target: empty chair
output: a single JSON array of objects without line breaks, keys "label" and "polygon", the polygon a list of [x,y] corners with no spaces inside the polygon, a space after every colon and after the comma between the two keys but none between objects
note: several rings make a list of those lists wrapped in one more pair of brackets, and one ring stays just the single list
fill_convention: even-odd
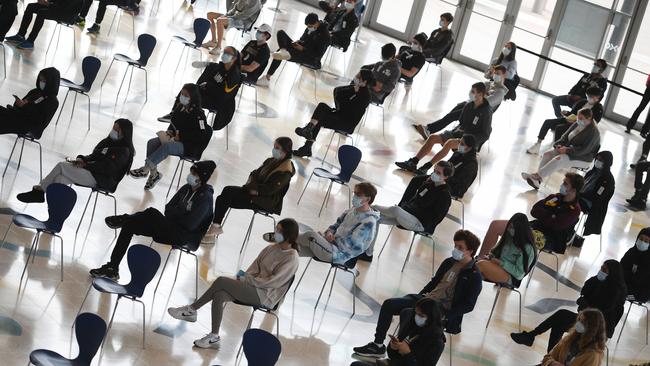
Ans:
[{"label": "empty chair", "polygon": [[57,125],[67,100],[68,95],[71,91],[75,93],[70,119],[74,115],[74,108],[76,104],[77,94],[80,94],[87,97],[88,101],[88,130],[90,130],[90,96],[88,95],[99,71],[101,66],[101,62],[97,57],[91,56],[87,56],[83,59],[82,64],[83,81],[80,85],[62,77],[60,86],[68,88],[67,92],[55,123]]},{"label": "empty chair", "polygon": [[32,351],[29,356],[31,364],[38,366],[48,366],[52,365],[63,366],[73,366],[90,365],[94,357],[102,343],[106,332],[106,324],[104,320],[97,315],[90,313],[82,313],[76,317],[74,326],[76,327],[75,332],[77,342],[79,350],[77,357],[73,359],[68,359],[53,351],[42,349]]},{"label": "empty chair", "polygon": [[60,255],[61,281],[63,281],[63,239],[59,234],[62,229],[63,225],[74,207],[77,197],[76,192],[71,188],[65,185],[58,183],[54,183],[48,186],[46,193],[46,197],[48,209],[48,219],[44,221],[39,220],[29,215],[23,214],[15,214],[4,235],[0,248],[4,245],[7,236],[13,224],[14,225],[23,228],[37,230],[33,240],[30,249],[21,277],[21,283],[25,273],[31,257],[35,258],[38,248],[39,240],[42,233],[46,233],[59,239],[61,244],[60,249]]},{"label": "empty chair", "polygon": [[117,295],[117,297],[107,329],[106,334],[110,331],[117,307],[121,298],[126,298],[142,305],[142,340],[143,350],[145,347],[145,327],[146,323],[145,304],[139,299],[143,294],[147,285],[154,277],[159,267],[161,260],[160,256],[155,250],[145,245],[137,244],[130,247],[127,256],[128,264],[131,275],[131,280],[128,284],[122,285],[110,279],[102,277],[94,278],[92,283],[89,287],[80,307],[79,312],[81,311],[90,291],[93,287],[98,291],[104,293]]},{"label": "empty chair", "polygon": [[[123,54],[119,53],[114,55],[101,85],[103,87],[114,61],[122,62],[126,62],[127,66],[119,88],[117,94],[119,96],[124,80],[130,68],[136,68],[144,71],[145,77],[145,101],[147,101],[148,95],[148,76],[146,68],[148,61],[152,54],[156,45],[157,41],[154,36],[145,33],[139,36],[137,42],[140,55],[139,59],[135,60]],[[127,89],[127,94],[131,84],[131,79],[130,77],[129,86]],[[131,77],[132,75],[133,69],[131,69]]]},{"label": "empty chair", "polygon": [[323,208],[329,199],[333,183],[337,183],[348,188],[348,202],[350,207],[351,193],[351,189],[348,184],[354,172],[358,166],[362,157],[362,152],[356,147],[348,145],[342,145],[338,151],[338,155],[340,170],[338,174],[334,174],[328,170],[321,168],[315,168],[312,172],[298,200],[298,206],[303,196],[312,177],[315,175],[320,178],[324,178],[330,180],[325,196],[318,215],[320,218]]},{"label": "empty chair", "polygon": [[177,70],[179,66],[186,48],[199,51],[200,59],[202,59],[202,54],[200,48],[207,34],[210,29],[210,21],[206,19],[202,18],[198,18],[194,20],[193,27],[195,38],[193,41],[190,41],[185,38],[181,36],[173,36],[169,43],[167,48],[164,54],[160,65],[162,66],[172,41],[180,42],[183,46],[183,48],[180,56],[175,70]]},{"label": "empty chair", "polygon": [[281,354],[281,343],[275,336],[261,329],[249,329],[244,332],[242,345],[245,357],[249,366],[275,366]]}]

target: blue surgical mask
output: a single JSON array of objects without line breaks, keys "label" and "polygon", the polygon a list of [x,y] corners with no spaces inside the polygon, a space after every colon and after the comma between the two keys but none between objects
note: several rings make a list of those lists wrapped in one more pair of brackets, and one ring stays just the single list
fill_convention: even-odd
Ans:
[{"label": "blue surgical mask", "polygon": [[112,129],[109,134],[109,138],[114,141],[118,140],[119,139],[119,135],[118,131]]},{"label": "blue surgical mask", "polygon": [[444,180],[442,178],[437,172],[433,171],[430,176],[431,180],[435,183],[440,183]]},{"label": "blue surgical mask", "polygon": [[363,202],[361,197],[356,195],[353,195],[352,200],[352,205],[354,208],[358,208],[363,206]]},{"label": "blue surgical mask", "polygon": [[283,152],[279,149],[273,148],[272,151],[272,157],[277,160],[280,160],[283,156]]},{"label": "blue surgical mask", "polygon": [[565,196],[567,193],[567,189],[566,185],[562,184],[560,187],[559,191],[560,195]]},{"label": "blue surgical mask", "polygon": [[274,241],[277,243],[281,243],[285,241],[285,239],[282,233],[276,231],[274,234]]},{"label": "blue surgical mask", "polygon": [[586,328],[582,322],[578,321],[577,321],[574,326],[575,330],[578,334],[582,334],[586,332]]},{"label": "blue surgical mask", "polygon": [[229,63],[233,61],[234,57],[233,55],[227,53],[223,53],[221,57],[221,61],[224,63]]},{"label": "blue surgical mask", "polygon": [[200,179],[196,176],[190,173],[187,177],[186,179],[188,184],[192,187],[197,187],[200,183]]},{"label": "blue surgical mask", "polygon": [[466,149],[464,145],[459,145],[457,151],[460,153],[465,153],[466,151]]},{"label": "blue surgical mask", "polygon": [[596,276],[599,281],[605,281],[607,278],[608,274],[600,270],[597,274]]},{"label": "blue surgical mask", "polygon": [[345,9],[349,10],[354,8],[356,6],[352,3],[346,2],[344,4]]},{"label": "blue surgical mask", "polygon": [[266,42],[266,36],[263,32],[257,31],[256,34],[256,40],[259,42]]},{"label": "blue surgical mask", "polygon": [[599,66],[595,65],[592,68],[591,72],[594,73],[599,73],[601,72],[601,68]]},{"label": "blue surgical mask", "polygon": [[316,28],[314,27],[307,27],[307,30],[309,34],[310,34],[316,30]]},{"label": "blue surgical mask", "polygon": [[647,251],[650,247],[650,243],[642,241],[640,239],[636,241],[636,246],[639,251],[643,252]]},{"label": "blue surgical mask", "polygon": [[603,165],[603,162],[599,160],[595,160],[594,163],[594,168],[598,169],[602,169]]},{"label": "blue surgical mask", "polygon": [[579,127],[584,127],[586,124],[585,120],[581,119],[578,119],[576,122]]},{"label": "blue surgical mask", "polygon": [[179,103],[184,106],[185,106],[189,105],[190,101],[190,97],[184,96],[185,95],[180,95],[179,98]]},{"label": "blue surgical mask", "polygon": [[444,21],[443,20],[439,20],[439,26],[442,27],[444,26]]},{"label": "blue surgical mask", "polygon": [[452,251],[452,258],[458,261],[462,260],[464,257],[464,252],[456,248],[455,247]]},{"label": "blue surgical mask", "polygon": [[426,324],[427,318],[428,317],[417,314],[415,314],[414,319],[415,324],[419,327],[424,327]]},{"label": "blue surgical mask", "polygon": [[413,51],[420,52],[422,51],[422,47],[418,44],[416,43],[412,43],[411,46],[411,48]]},{"label": "blue surgical mask", "polygon": [[470,102],[474,102],[476,99],[476,95],[471,91],[470,90],[468,97]]},{"label": "blue surgical mask", "polygon": [[38,86],[41,91],[45,89],[46,83],[45,81],[40,81]]},{"label": "blue surgical mask", "polygon": [[502,51],[501,51],[504,56],[508,56],[511,52],[510,48],[504,47],[503,47]]},{"label": "blue surgical mask", "polygon": [[588,102],[590,105],[594,105],[598,103],[598,99],[595,97],[590,97],[588,98]]},{"label": "blue surgical mask", "polygon": [[502,80],[502,76],[497,74],[493,75],[493,81],[496,83],[500,83]]}]

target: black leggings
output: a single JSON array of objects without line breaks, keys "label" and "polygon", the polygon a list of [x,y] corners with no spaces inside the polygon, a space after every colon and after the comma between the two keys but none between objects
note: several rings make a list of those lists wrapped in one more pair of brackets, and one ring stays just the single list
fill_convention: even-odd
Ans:
[{"label": "black leggings", "polygon": [[29,3],[26,8],[18,31],[18,35],[25,37],[28,28],[32,20],[34,15],[36,15],[32,29],[27,40],[33,42],[34,42],[38,34],[42,28],[45,20],[48,19],[53,20],[57,20],[58,18],[54,16],[47,5],[42,5],[38,3]]},{"label": "black leggings", "polygon": [[538,139],[540,140],[544,140],[544,139],[547,134],[549,130],[555,130],[558,125],[567,123],[567,121],[563,116],[562,118],[548,119],[544,121],[541,127],[538,135]]},{"label": "black leggings", "polygon": [[[635,171],[635,178],[634,187],[642,196],[642,197],[647,199],[648,193],[650,190],[650,162],[643,161],[645,162],[640,162],[636,164]],[[645,174],[645,180],[644,177],[644,172]]]},{"label": "black leggings", "polygon": [[[639,116],[647,106],[650,101],[650,87],[646,87],[644,94],[640,103],[638,107],[636,108],[626,126],[628,129],[632,129],[635,125]],[[642,127],[641,132],[646,134],[650,129],[650,113],[648,113],[645,122]]]},{"label": "black leggings", "polygon": [[563,309],[557,311],[552,315],[537,326],[531,333],[536,336],[541,334],[551,329],[547,351],[550,352],[553,347],[561,340],[565,332],[566,332],[575,324],[578,314],[569,310]]},{"label": "black leggings", "polygon": [[225,215],[229,208],[242,209],[252,209],[256,208],[251,201],[251,196],[245,188],[237,186],[226,186],[222,191],[220,195],[216,198],[215,203],[214,215],[213,222],[217,224],[221,224]]},{"label": "black leggings", "polygon": [[431,133],[435,133],[443,129],[455,121],[459,121],[463,109],[468,102],[461,102],[454,107],[450,112],[441,119],[437,121],[431,123],[427,125],[427,130]]},{"label": "black leggings", "polygon": [[4,40],[4,38],[11,27],[14,21],[17,14],[17,7],[15,3],[13,4],[4,4],[0,9],[0,42]]}]

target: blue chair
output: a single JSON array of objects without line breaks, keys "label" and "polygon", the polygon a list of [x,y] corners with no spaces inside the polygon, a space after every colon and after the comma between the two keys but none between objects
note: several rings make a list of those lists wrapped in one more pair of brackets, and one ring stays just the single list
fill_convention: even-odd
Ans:
[{"label": "blue chair", "polygon": [[245,357],[249,366],[275,366],[281,354],[281,343],[275,336],[261,329],[249,329],[244,332],[242,345]]},{"label": "blue chair", "polygon": [[128,265],[131,275],[131,280],[128,284],[122,285],[110,279],[101,277],[95,278],[89,287],[78,312],[79,315],[88,296],[90,291],[93,287],[99,292],[117,295],[117,299],[106,331],[106,335],[110,331],[117,307],[121,298],[126,298],[132,301],[140,303],[143,311],[142,328],[142,336],[143,350],[145,347],[145,326],[146,322],[145,305],[139,298],[142,297],[146,287],[155,275],[160,265],[161,259],[160,255],[153,249],[145,245],[137,244],[131,246],[127,254]]},{"label": "blue chair", "polygon": [[209,20],[202,18],[198,18],[194,20],[193,27],[195,37],[194,41],[190,41],[185,38],[181,36],[173,36],[169,43],[167,48],[163,56],[160,66],[161,66],[165,59],[167,53],[172,42],[173,41],[179,42],[183,45],[183,49],[180,56],[175,70],[177,70],[179,66],[186,48],[199,51],[200,59],[202,61],[202,54],[200,48],[204,40],[210,29],[211,24]]},{"label": "blue chair", "polygon": [[303,196],[312,177],[315,175],[320,178],[330,179],[329,185],[318,215],[320,217],[324,206],[326,205],[329,200],[333,183],[338,183],[348,188],[348,202],[350,208],[351,194],[351,189],[348,183],[350,182],[352,175],[358,166],[362,157],[362,152],[356,147],[349,145],[341,145],[338,151],[338,158],[340,167],[340,171],[337,175],[323,168],[315,168],[312,172],[298,200],[297,204],[298,206]]},{"label": "blue chair", "polygon": [[[404,262],[401,271],[402,272],[404,271],[406,263],[408,262],[411,253],[415,238],[418,236],[421,236],[432,240],[432,265],[434,265],[435,255],[435,249],[436,243],[432,233],[424,232],[419,232],[413,231],[413,233],[409,248]],[[388,241],[393,231],[396,226],[391,226],[391,228],[382,247],[378,256],[380,258]],[[408,230],[398,225],[398,229]]]},{"label": "blue chair", "polygon": [[131,68],[131,75],[127,92],[130,88],[132,77],[133,69],[136,68],[145,72],[145,101],[147,101],[148,95],[148,76],[146,68],[148,62],[155,48],[157,41],[154,36],[145,33],[139,36],[137,42],[140,55],[139,59],[135,60],[123,54],[119,53],[114,55],[101,85],[103,87],[114,61],[124,62],[128,63],[117,94],[119,96],[124,80],[130,68]]},{"label": "blue chair", "polygon": [[88,130],[90,130],[90,96],[88,95],[100,69],[101,65],[101,61],[97,57],[91,56],[86,56],[82,62],[82,72],[84,79],[82,83],[78,84],[64,78],[61,78],[60,86],[68,88],[65,97],[55,124],[57,125],[66,102],[68,95],[71,91],[75,93],[72,110],[70,118],[72,119],[76,103],[77,95],[80,94],[87,97],[88,101]]},{"label": "blue chair", "polygon": [[90,313],[82,313],[77,316],[75,320],[76,331],[75,331],[79,352],[76,358],[72,359],[68,359],[53,351],[42,349],[35,350],[30,353],[30,364],[38,366],[47,366],[51,365],[64,366],[71,366],[90,365],[94,357],[102,343],[106,332],[106,324],[104,320],[97,315]]},{"label": "blue chair", "polygon": [[76,192],[71,188],[65,185],[57,183],[53,183],[48,186],[46,192],[46,197],[48,209],[48,219],[44,221],[39,220],[29,215],[23,214],[15,214],[3,237],[0,250],[4,244],[12,225],[23,228],[36,230],[36,234],[34,237],[21,277],[21,283],[23,278],[31,257],[33,262],[37,252],[40,235],[45,233],[60,239],[61,247],[61,260],[60,264],[61,270],[61,281],[63,281],[63,240],[59,233],[75,205],[77,197]]}]

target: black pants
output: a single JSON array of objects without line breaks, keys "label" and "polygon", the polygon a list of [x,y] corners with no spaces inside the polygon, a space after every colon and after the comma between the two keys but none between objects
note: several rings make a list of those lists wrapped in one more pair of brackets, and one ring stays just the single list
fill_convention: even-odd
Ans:
[{"label": "black pants", "polygon": [[0,134],[13,134],[24,133],[28,131],[30,126],[21,119],[21,114],[16,111],[16,109],[11,108],[7,108],[0,106]]},{"label": "black pants", "polygon": [[47,5],[42,5],[38,3],[31,3],[26,6],[18,33],[21,36],[25,37],[28,28],[32,21],[33,16],[36,15],[32,29],[27,40],[33,42],[34,42],[38,34],[42,28],[45,20],[47,19],[52,20],[57,20],[58,18],[54,16]]},{"label": "black pants", "polygon": [[537,326],[531,333],[537,336],[551,329],[547,351],[549,351],[560,341],[564,334],[566,332],[575,324],[577,317],[577,313],[564,309],[562,309],[557,311],[552,315]]},{"label": "black pants", "polygon": [[100,0],[99,3],[94,23],[97,24],[101,24],[105,15],[107,6],[115,5],[116,6],[127,6],[130,2],[126,0]]},{"label": "black pants", "polygon": [[[644,94],[641,101],[639,105],[633,113],[631,117],[626,126],[628,130],[631,130],[635,125],[639,116],[646,107],[650,101],[650,87],[646,87]],[[650,113],[648,113],[644,125],[642,126],[641,133],[647,133],[650,129]]]},{"label": "black pants", "polygon": [[[637,192],[641,195],[641,198],[647,199],[648,194],[650,191],[650,162],[643,161],[636,164],[635,173],[635,178],[634,187]],[[645,174],[645,180],[644,177],[644,172]]]},{"label": "black pants", "polygon": [[319,8],[329,14],[332,10],[328,1],[319,1],[318,4]]},{"label": "black pants", "polygon": [[[286,49],[290,53],[291,57],[290,62],[313,64],[315,59],[304,52],[298,50],[292,46],[293,40],[287,34],[284,30],[277,31],[277,40],[279,49]],[[277,60],[273,59],[267,73],[269,75],[273,75],[278,68],[281,64],[281,60]]]},{"label": "black pants", "polygon": [[538,139],[540,140],[544,140],[544,139],[547,134],[549,130],[555,130],[558,125],[567,123],[567,121],[563,116],[562,118],[548,119],[544,121],[541,127],[538,135]]},{"label": "black pants", "polygon": [[459,120],[462,113],[463,108],[468,103],[465,101],[458,104],[446,115],[441,119],[437,121],[431,123],[427,125],[427,130],[431,133],[435,133],[442,130],[450,124],[454,122]]},{"label": "black pants", "polygon": [[377,324],[374,342],[380,344],[384,342],[391,323],[393,316],[400,314],[402,310],[414,307],[417,301],[425,296],[418,294],[409,294],[402,297],[396,298],[389,298],[382,303]]},{"label": "black pants", "polygon": [[14,21],[17,14],[17,8],[16,4],[6,5],[5,3],[0,9],[0,42],[4,40],[4,38],[11,27]]},{"label": "black pants", "polygon": [[226,186],[222,191],[220,195],[216,198],[215,203],[214,215],[213,222],[217,224],[221,224],[225,215],[229,208],[242,209],[252,209],[256,208],[251,201],[251,197],[247,190],[239,186]]},{"label": "black pants", "polygon": [[91,6],[93,2],[93,0],[83,0],[81,9],[79,15],[80,17],[85,18],[88,14]]},{"label": "black pants", "polygon": [[313,130],[314,140],[317,136],[321,128],[325,128],[335,130],[340,130],[348,133],[352,133],[356,127],[357,124],[353,124],[341,118],[334,108],[332,108],[325,103],[319,103],[313,113],[311,118],[318,121]]},{"label": "black pants", "polygon": [[157,242],[165,244],[175,245],[180,243],[182,239],[179,235],[173,228],[174,226],[161,212],[154,208],[145,209],[147,210],[130,215],[122,227],[111,256],[109,264],[114,268],[118,268],[120,263],[127,251],[133,235],[139,235],[151,237]]}]

